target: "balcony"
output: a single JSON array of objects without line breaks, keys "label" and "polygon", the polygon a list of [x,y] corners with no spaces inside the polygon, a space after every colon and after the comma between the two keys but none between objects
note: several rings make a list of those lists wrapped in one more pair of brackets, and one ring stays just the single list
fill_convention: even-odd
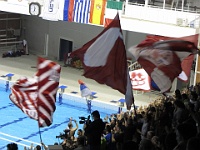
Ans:
[{"label": "balcony", "polygon": [[[193,7],[191,3],[187,4],[181,3],[177,0],[152,0],[148,2],[148,0],[144,1],[145,0],[134,0],[128,1],[123,2],[123,10],[119,11],[121,20],[121,25],[123,30],[138,32],[143,33],[161,35],[165,36],[178,37],[192,35],[198,33],[200,18],[200,8],[195,5]],[[0,1],[0,11],[3,11],[29,15],[29,10],[28,2],[24,1],[22,5],[10,3],[11,0],[6,1]],[[43,13],[42,11],[39,17],[43,17]],[[106,13],[114,13],[112,12],[106,11]],[[110,14],[105,14],[105,16],[108,15]],[[167,2],[171,2],[170,4]]]}]

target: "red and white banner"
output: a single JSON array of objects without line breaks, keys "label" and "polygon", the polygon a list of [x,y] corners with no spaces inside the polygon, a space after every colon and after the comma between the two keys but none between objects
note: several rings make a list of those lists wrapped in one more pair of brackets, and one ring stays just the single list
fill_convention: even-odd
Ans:
[{"label": "red and white banner", "polygon": [[56,95],[58,88],[61,68],[60,65],[55,63],[55,62],[41,58],[38,58],[38,71],[34,77],[35,78],[26,78],[26,77],[19,79],[16,83],[15,82],[11,88],[12,92],[10,96],[10,100],[18,107],[27,115],[31,118],[37,120],[40,128],[41,127],[49,126],[52,124],[53,120],[53,114],[56,108],[55,104],[56,100]]},{"label": "red and white banner", "polygon": [[118,91],[125,95],[127,109],[131,109],[131,105],[135,102],[134,101],[130,79],[127,64],[127,58],[125,46],[124,44],[122,32],[118,13],[115,18],[102,32],[90,41],[83,45],[80,49],[76,50],[71,53],[71,57],[79,57],[82,62],[84,70],[84,74],[82,74],[86,77],[94,80],[101,84],[105,84]]},{"label": "red and white banner", "polygon": [[146,71],[143,69],[139,69],[137,70],[131,71],[129,72],[131,81],[132,87],[134,90],[138,90],[147,91],[151,90],[150,83],[150,78]]},{"label": "red and white banner", "polygon": [[[174,39],[170,40],[158,41],[156,39],[149,38],[144,41],[143,41],[138,45],[131,48],[129,50],[136,59],[141,66],[142,66],[159,88],[160,89],[162,93],[167,92],[171,89],[172,83],[176,77],[178,77],[181,72],[184,71],[182,64],[182,62],[186,59],[187,59],[192,55],[194,55],[198,53],[198,49],[194,43],[195,42],[192,42],[180,39]],[[181,79],[187,80],[188,79],[181,75]],[[186,72],[185,75],[186,77]]]}]

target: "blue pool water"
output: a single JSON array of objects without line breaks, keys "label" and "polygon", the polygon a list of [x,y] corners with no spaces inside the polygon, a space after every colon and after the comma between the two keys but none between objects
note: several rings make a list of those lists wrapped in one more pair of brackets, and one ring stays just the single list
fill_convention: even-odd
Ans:
[{"label": "blue pool water", "polygon": [[[38,129],[37,121],[31,119],[12,103],[9,98],[10,90],[6,92],[5,85],[0,85],[0,150],[5,150],[7,144],[13,142],[17,142],[21,144],[18,144],[19,150],[23,150],[24,148],[23,144],[29,146],[33,142],[35,147],[41,141],[40,136],[42,140],[46,145],[52,145],[56,142],[62,142],[55,137],[60,134],[67,127],[70,117],[78,121],[80,116],[86,117],[91,114],[87,110],[86,104],[85,104],[84,100],[80,103],[73,100],[73,96],[71,96],[67,99],[68,96],[63,97],[62,103],[56,102],[56,110],[53,117],[53,123],[51,126],[43,128]],[[100,112],[102,118],[113,113],[117,113],[117,109],[111,109],[111,110],[101,107],[102,104],[97,104],[99,105],[94,107],[92,103],[92,111],[98,109]],[[82,125],[79,123],[79,129],[82,129]],[[41,137],[39,131],[40,129]]]}]

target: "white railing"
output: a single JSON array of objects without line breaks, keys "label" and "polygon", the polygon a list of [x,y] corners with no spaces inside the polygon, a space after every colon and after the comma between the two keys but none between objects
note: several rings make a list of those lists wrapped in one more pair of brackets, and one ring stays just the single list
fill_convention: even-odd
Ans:
[{"label": "white railing", "polygon": [[[189,24],[190,22],[195,20],[195,26],[192,27],[193,28],[199,28],[199,19],[196,19],[200,17],[200,13],[195,13],[188,11],[190,10],[185,11],[179,10],[181,9],[170,8],[166,8],[164,9],[161,7],[149,5],[145,7],[144,5],[132,4],[126,4],[124,16],[125,17],[141,20],[150,21],[160,23],[169,24],[179,26],[191,27]],[[183,24],[177,24],[177,20],[179,20],[181,19],[183,20]]]}]

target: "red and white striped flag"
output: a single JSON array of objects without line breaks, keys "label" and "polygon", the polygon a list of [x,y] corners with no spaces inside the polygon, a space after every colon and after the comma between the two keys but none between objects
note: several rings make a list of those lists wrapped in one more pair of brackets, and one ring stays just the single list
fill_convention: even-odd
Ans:
[{"label": "red and white striped flag", "polygon": [[37,82],[37,78],[36,76],[33,78],[28,78],[24,77],[17,80],[17,81],[11,88],[12,95],[11,93],[10,96],[10,100],[17,106],[26,114],[31,118],[36,120],[38,119],[37,108],[37,88],[38,84]]},{"label": "red and white striped flag", "polygon": [[24,78],[20,79],[13,85],[11,89],[12,93],[10,96],[11,101],[16,105],[26,114],[31,118],[37,120],[38,120],[39,127],[43,127],[52,125],[53,119],[53,114],[56,108],[55,104],[56,100],[56,95],[58,88],[60,76],[61,66],[52,61],[42,58],[38,58],[38,71],[34,77],[35,78]]}]

